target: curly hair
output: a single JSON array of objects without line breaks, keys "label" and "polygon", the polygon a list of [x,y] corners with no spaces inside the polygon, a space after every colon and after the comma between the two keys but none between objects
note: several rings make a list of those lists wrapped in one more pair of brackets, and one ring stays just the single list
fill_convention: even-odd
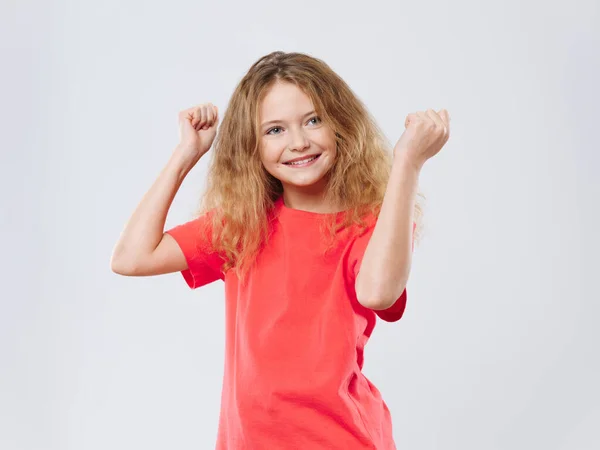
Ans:
[{"label": "curly hair", "polygon": [[[330,244],[326,250],[332,249],[336,232],[354,223],[364,228],[364,218],[368,213],[378,216],[391,170],[392,160],[389,144],[365,106],[346,83],[324,61],[302,53],[276,51],[260,58],[253,64],[234,90],[214,143],[205,192],[202,198],[199,215],[212,210],[212,247],[224,256],[223,272],[234,267],[239,278],[244,279],[262,246],[269,241],[271,212],[275,201],[283,192],[282,183],[268,172],[261,162],[259,150],[259,109],[262,101],[271,86],[278,81],[294,83],[310,98],[318,115],[336,133],[337,157],[329,172],[324,201],[346,212],[340,222],[333,213],[323,226],[329,230]],[[421,226],[422,208],[417,198],[414,215],[417,226],[415,237],[417,241]],[[417,197],[424,198],[419,192]]]}]

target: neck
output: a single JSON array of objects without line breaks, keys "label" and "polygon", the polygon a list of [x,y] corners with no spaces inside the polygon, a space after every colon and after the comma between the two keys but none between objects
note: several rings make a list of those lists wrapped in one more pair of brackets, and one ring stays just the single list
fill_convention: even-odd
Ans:
[{"label": "neck", "polygon": [[286,187],[283,193],[283,201],[285,206],[292,209],[322,214],[327,214],[340,212],[340,210],[333,205],[325,202],[324,190],[316,191],[309,189],[299,189],[296,187],[290,189]]}]

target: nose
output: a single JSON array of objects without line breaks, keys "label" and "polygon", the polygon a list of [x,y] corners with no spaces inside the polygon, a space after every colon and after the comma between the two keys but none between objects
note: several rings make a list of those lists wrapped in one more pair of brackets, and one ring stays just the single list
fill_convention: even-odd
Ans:
[{"label": "nose", "polygon": [[289,134],[290,140],[288,146],[289,149],[293,151],[300,151],[304,150],[309,146],[309,142],[304,133],[302,129],[298,130],[290,130]]}]

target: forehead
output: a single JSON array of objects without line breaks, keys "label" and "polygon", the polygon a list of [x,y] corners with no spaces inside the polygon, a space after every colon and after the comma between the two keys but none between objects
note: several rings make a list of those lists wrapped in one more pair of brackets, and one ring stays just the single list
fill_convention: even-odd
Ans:
[{"label": "forehead", "polygon": [[299,87],[291,83],[278,81],[268,90],[261,103],[259,109],[259,113],[262,121],[277,120],[289,118],[292,119],[299,115],[305,114],[315,108],[311,100]]}]

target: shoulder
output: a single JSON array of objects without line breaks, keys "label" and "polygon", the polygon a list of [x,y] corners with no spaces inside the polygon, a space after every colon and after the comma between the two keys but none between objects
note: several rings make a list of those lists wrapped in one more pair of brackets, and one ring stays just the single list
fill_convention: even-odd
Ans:
[{"label": "shoulder", "polygon": [[369,215],[362,218],[362,223],[354,223],[350,226],[344,232],[345,247],[351,263],[355,263],[360,260],[373,233],[376,223],[376,217]]},{"label": "shoulder", "polygon": [[377,222],[377,217],[372,212],[361,217],[359,224],[355,222],[349,227],[349,237],[350,241],[354,241],[358,239],[363,238],[371,235],[374,229]]},{"label": "shoulder", "polygon": [[211,239],[213,227],[213,220],[216,213],[215,208],[210,210],[201,212],[188,221],[175,226],[166,231],[169,234],[178,241],[180,242],[184,240],[189,242],[192,241],[197,244],[208,243]]}]

